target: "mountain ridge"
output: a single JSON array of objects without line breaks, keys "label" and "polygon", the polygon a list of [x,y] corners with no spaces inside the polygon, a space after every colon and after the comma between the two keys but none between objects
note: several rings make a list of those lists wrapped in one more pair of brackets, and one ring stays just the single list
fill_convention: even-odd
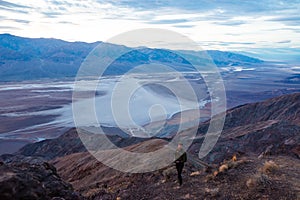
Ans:
[{"label": "mountain ridge", "polygon": [[[219,162],[230,157],[233,153],[239,152],[243,154],[249,152],[256,155],[264,154],[277,155],[277,154],[292,155],[295,157],[300,158],[300,138],[299,134],[300,130],[300,93],[295,93],[272,98],[265,101],[255,103],[251,103],[243,105],[230,109],[226,113],[226,117],[222,133],[215,147],[205,159],[206,161],[210,162],[214,161]],[[203,141],[203,137],[207,130],[209,125],[209,121],[199,126],[198,133],[199,141],[192,145],[191,149],[196,152],[200,147],[199,143]]]},{"label": "mountain ridge", "polygon": [[[119,48],[132,49],[124,46],[100,42],[89,43],[83,42],[69,42],[58,39],[48,38],[26,38],[15,36],[8,34],[0,34],[0,75],[1,81],[9,81],[32,80],[46,78],[62,78],[75,77],[81,64],[86,57],[95,47],[101,43],[108,46],[107,48],[114,48],[114,51],[118,51]],[[144,48],[140,50],[134,50],[124,55],[114,63],[111,70],[107,72],[107,75],[117,75],[124,74],[135,66],[142,64],[148,64],[154,62],[172,66],[175,70],[182,71],[187,71],[194,70],[193,67],[182,58],[176,54],[167,50]],[[257,65],[263,63],[263,61],[252,57],[230,52],[224,52],[216,50],[208,50],[207,52],[217,66],[238,66]],[[177,52],[185,53],[189,52],[192,58],[197,58],[197,52],[184,51]]]}]

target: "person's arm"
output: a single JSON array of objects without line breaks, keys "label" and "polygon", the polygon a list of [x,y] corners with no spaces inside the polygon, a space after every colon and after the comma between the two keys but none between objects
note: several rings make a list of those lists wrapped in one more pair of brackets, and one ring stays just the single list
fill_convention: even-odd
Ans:
[{"label": "person's arm", "polygon": [[181,160],[181,155],[180,157],[176,151],[175,153],[175,159],[174,163],[179,163]]},{"label": "person's arm", "polygon": [[187,154],[188,153],[184,152],[183,157],[183,162],[186,162],[187,160]]}]

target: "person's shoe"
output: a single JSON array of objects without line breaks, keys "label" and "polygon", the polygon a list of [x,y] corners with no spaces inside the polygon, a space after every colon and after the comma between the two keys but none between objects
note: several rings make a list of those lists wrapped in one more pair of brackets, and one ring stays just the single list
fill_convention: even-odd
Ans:
[{"label": "person's shoe", "polygon": [[179,185],[174,187],[172,188],[174,189],[180,189],[182,187]]},{"label": "person's shoe", "polygon": [[177,186],[172,187],[175,189],[180,189],[182,187],[182,183],[181,186],[178,182],[177,180]]}]

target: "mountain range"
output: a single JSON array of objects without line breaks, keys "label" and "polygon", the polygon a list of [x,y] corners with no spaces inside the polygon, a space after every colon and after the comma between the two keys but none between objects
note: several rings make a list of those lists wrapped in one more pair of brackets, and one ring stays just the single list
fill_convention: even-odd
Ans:
[{"label": "mountain range", "polygon": [[[127,54],[123,55],[114,62],[106,73],[106,75],[117,75],[124,74],[135,66],[143,64],[155,63],[168,65],[173,67],[176,71],[189,71],[194,70],[187,60],[181,58],[175,53],[168,50],[144,48],[138,50],[123,46],[100,42],[89,43],[81,42],[69,42],[57,39],[36,38],[36,39],[20,37],[8,34],[0,34],[0,77],[1,81],[11,81],[32,80],[44,78],[69,78],[75,77],[81,64],[88,55],[97,45],[102,44],[111,50],[117,51],[124,48],[130,51]],[[217,66],[221,67],[232,66],[256,66],[263,63],[262,60],[239,54],[230,52],[224,52],[216,50],[208,50],[207,52]],[[196,59],[197,52],[179,51],[182,53],[187,53]]]}]

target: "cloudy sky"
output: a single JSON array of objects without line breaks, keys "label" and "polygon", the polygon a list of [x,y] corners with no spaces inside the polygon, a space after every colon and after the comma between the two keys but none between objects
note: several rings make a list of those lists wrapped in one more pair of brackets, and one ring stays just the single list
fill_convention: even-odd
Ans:
[{"label": "cloudy sky", "polygon": [[115,35],[125,31],[141,28],[163,28],[176,31],[189,37],[206,49],[235,50],[251,52],[251,49],[262,49],[266,50],[275,48],[279,51],[286,51],[286,49],[300,49],[300,0],[281,1],[273,0],[262,0],[258,1],[250,0],[139,0],[23,0],[10,0],[4,1],[0,0],[0,33],[9,33],[26,37],[47,37],[58,38],[70,41],[84,41],[89,42],[104,41]]}]

